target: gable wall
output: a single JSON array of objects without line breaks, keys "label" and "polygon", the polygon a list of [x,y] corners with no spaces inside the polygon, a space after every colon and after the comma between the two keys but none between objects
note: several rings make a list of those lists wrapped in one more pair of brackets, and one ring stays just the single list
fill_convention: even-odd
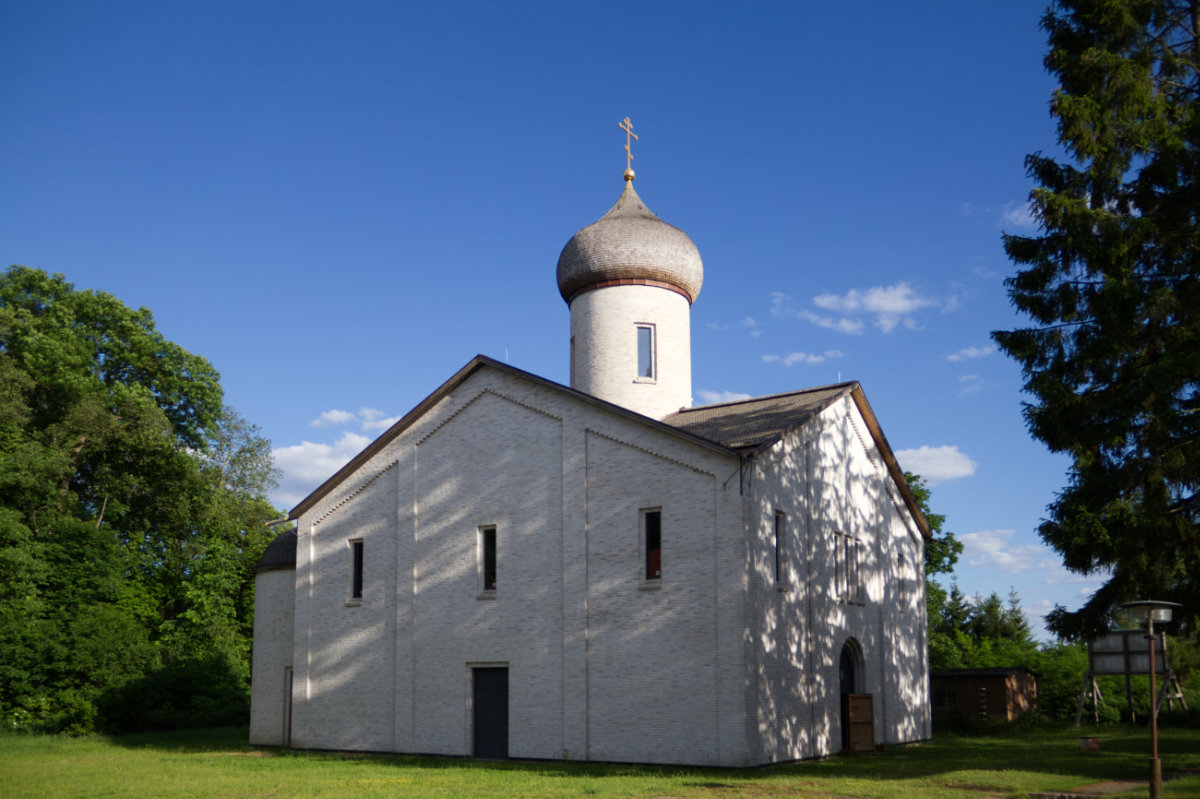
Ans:
[{"label": "gable wall", "polygon": [[[909,565],[922,563],[919,536],[897,506],[891,480],[853,401],[847,396],[760,457],[747,521],[753,544],[751,590],[756,612],[753,635],[758,644],[750,678],[755,687],[756,714],[749,734],[760,742],[762,760],[774,761],[826,755],[841,749],[841,721],[839,661],[844,644],[852,638],[861,652],[859,692],[873,694],[878,742],[899,742],[927,737],[927,702],[922,689],[926,673],[922,581],[909,581],[902,613],[897,569],[898,553],[904,550]],[[845,578],[840,580],[836,532],[858,545],[859,590],[845,596]],[[787,536],[784,543],[784,580],[777,586],[774,577],[774,511],[787,512]]]},{"label": "gable wall", "polygon": [[[296,699],[292,744],[301,747],[471,754],[471,665],[506,665],[509,670],[511,756],[746,765],[743,606],[741,599],[745,554],[736,459],[564,395],[492,370],[480,370],[439,403],[300,519],[295,624]],[[641,590],[638,509],[663,508],[663,578],[659,590]],[[499,556],[495,598],[481,598],[477,545],[479,526],[496,525]],[[363,537],[367,562],[363,602],[348,604],[348,539]]]}]

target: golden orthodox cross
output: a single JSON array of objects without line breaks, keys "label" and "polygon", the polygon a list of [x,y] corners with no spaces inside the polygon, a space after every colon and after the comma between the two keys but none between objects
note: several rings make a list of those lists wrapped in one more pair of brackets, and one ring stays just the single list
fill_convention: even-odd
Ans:
[{"label": "golden orthodox cross", "polygon": [[627,139],[625,149],[627,156],[627,170],[631,170],[631,164],[633,157],[631,151],[631,140],[637,140],[638,136],[632,132],[633,127],[629,117],[626,117],[623,121],[619,123],[619,127],[627,133]]}]

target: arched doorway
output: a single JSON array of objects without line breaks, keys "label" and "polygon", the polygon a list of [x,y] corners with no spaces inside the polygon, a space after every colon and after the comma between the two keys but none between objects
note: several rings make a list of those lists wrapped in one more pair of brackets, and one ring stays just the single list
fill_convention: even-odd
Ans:
[{"label": "arched doorway", "polygon": [[840,694],[844,696],[858,692],[859,664],[861,652],[855,639],[849,639],[843,646],[840,658],[839,674],[840,678]]},{"label": "arched doorway", "polygon": [[841,716],[841,731],[842,747],[844,751],[870,749],[874,747],[873,697],[864,693],[865,683],[863,672],[864,659],[861,647],[857,640],[850,637],[842,647],[839,663],[839,681]]}]

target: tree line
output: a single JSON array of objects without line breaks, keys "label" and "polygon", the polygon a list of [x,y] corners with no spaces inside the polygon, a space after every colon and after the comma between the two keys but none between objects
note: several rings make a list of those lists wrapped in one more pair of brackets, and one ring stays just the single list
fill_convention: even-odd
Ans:
[{"label": "tree line", "polygon": [[[1087,641],[1056,637],[1051,641],[1037,641],[1015,589],[1002,599],[998,593],[970,596],[962,592],[954,578],[954,568],[964,547],[953,533],[945,529],[945,516],[931,512],[931,491],[921,477],[907,472],[905,476],[929,524],[934,537],[926,547],[926,601],[930,671],[935,672],[958,669],[1007,668],[1026,668],[1038,675],[1038,718],[1060,722],[1073,721],[1079,709],[1080,694],[1088,672]],[[1200,642],[1191,630],[1183,629],[1169,640],[1170,663],[1193,705],[1200,694]],[[1129,704],[1125,702],[1124,678],[1108,676],[1097,679],[1104,700],[1098,711],[1104,722],[1129,721]],[[1135,678],[1132,707],[1136,716],[1145,719],[1149,705],[1147,678]],[[1114,628],[1136,628],[1136,620],[1115,616]],[[1087,702],[1087,719],[1092,719],[1091,699]],[[949,588],[942,586],[943,579],[951,580]]]},{"label": "tree line", "polygon": [[[253,566],[275,533],[265,523],[279,515],[265,498],[274,478],[269,441],[224,402],[218,374],[209,362],[164,339],[146,308],[131,309],[108,293],[76,290],[63,276],[12,266],[0,276],[0,724],[7,729],[80,733],[245,723],[248,709],[253,613]],[[963,546],[930,506],[930,490],[918,475],[907,474],[908,482],[934,533],[924,557],[931,669],[1025,665],[1041,675],[1042,710],[1061,719],[1072,714],[1087,664],[1082,643],[1037,644],[1016,595],[971,597],[938,581],[951,577]],[[1196,650],[1184,643],[1185,677]]]}]

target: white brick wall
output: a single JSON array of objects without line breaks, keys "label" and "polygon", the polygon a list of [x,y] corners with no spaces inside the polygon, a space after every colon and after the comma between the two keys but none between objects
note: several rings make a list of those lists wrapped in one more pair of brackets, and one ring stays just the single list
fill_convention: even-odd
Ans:
[{"label": "white brick wall", "polygon": [[[852,638],[863,651],[857,692],[873,694],[877,743],[898,743],[929,738],[927,695],[922,689],[927,676],[921,547],[914,526],[910,531],[898,512],[890,479],[852,401],[846,397],[761,457],[755,477],[751,528],[756,535],[750,590],[758,612],[753,636],[759,644],[751,660],[751,679],[756,685],[756,715],[762,748],[755,759],[767,762],[828,755],[841,749],[841,726],[839,666],[842,649]],[[856,537],[863,546],[860,577],[864,590],[863,602],[848,602],[835,595],[834,530]],[[778,591],[774,581],[774,511],[786,511],[789,532],[784,544],[787,591]],[[898,607],[896,555],[902,549],[910,565],[910,594],[905,614]]]},{"label": "white brick wall", "polygon": [[285,671],[292,666],[293,638],[293,622],[295,599],[295,571],[289,568],[258,573],[255,578],[254,631],[253,637],[251,711],[249,741],[257,745],[282,745],[287,743],[285,729],[287,709]]},{"label": "white brick wall", "polygon": [[[629,285],[603,288],[586,292],[571,302],[571,334],[573,345],[571,387],[657,419],[691,405],[690,304],[682,295],[666,289],[648,286]],[[638,356],[636,326],[647,323],[655,325],[657,379],[648,381],[637,379]]]},{"label": "white brick wall", "polygon": [[[904,614],[890,608],[896,548],[921,555],[884,490],[886,479],[857,440],[847,402],[767,454],[751,480],[738,481],[738,459],[511,374],[484,368],[471,376],[303,516],[298,527],[295,622],[293,746],[471,755],[471,665],[508,665],[510,698],[509,743],[512,756],[741,766],[825,754],[840,747],[837,659],[844,641],[852,635],[864,648],[864,690],[876,694],[877,739],[896,741],[925,737],[923,682],[923,601]],[[868,543],[868,597],[865,605],[847,605],[831,597],[829,525],[857,530]],[[646,585],[639,537],[639,508],[662,508],[662,580]],[[495,597],[480,598],[477,539],[480,525],[496,525],[499,554]],[[788,513],[787,592],[774,584],[771,522],[776,508]],[[283,668],[260,663],[256,636],[254,729],[265,730],[271,716],[269,675]],[[366,566],[363,602],[349,602],[349,540],[363,539]]]}]

